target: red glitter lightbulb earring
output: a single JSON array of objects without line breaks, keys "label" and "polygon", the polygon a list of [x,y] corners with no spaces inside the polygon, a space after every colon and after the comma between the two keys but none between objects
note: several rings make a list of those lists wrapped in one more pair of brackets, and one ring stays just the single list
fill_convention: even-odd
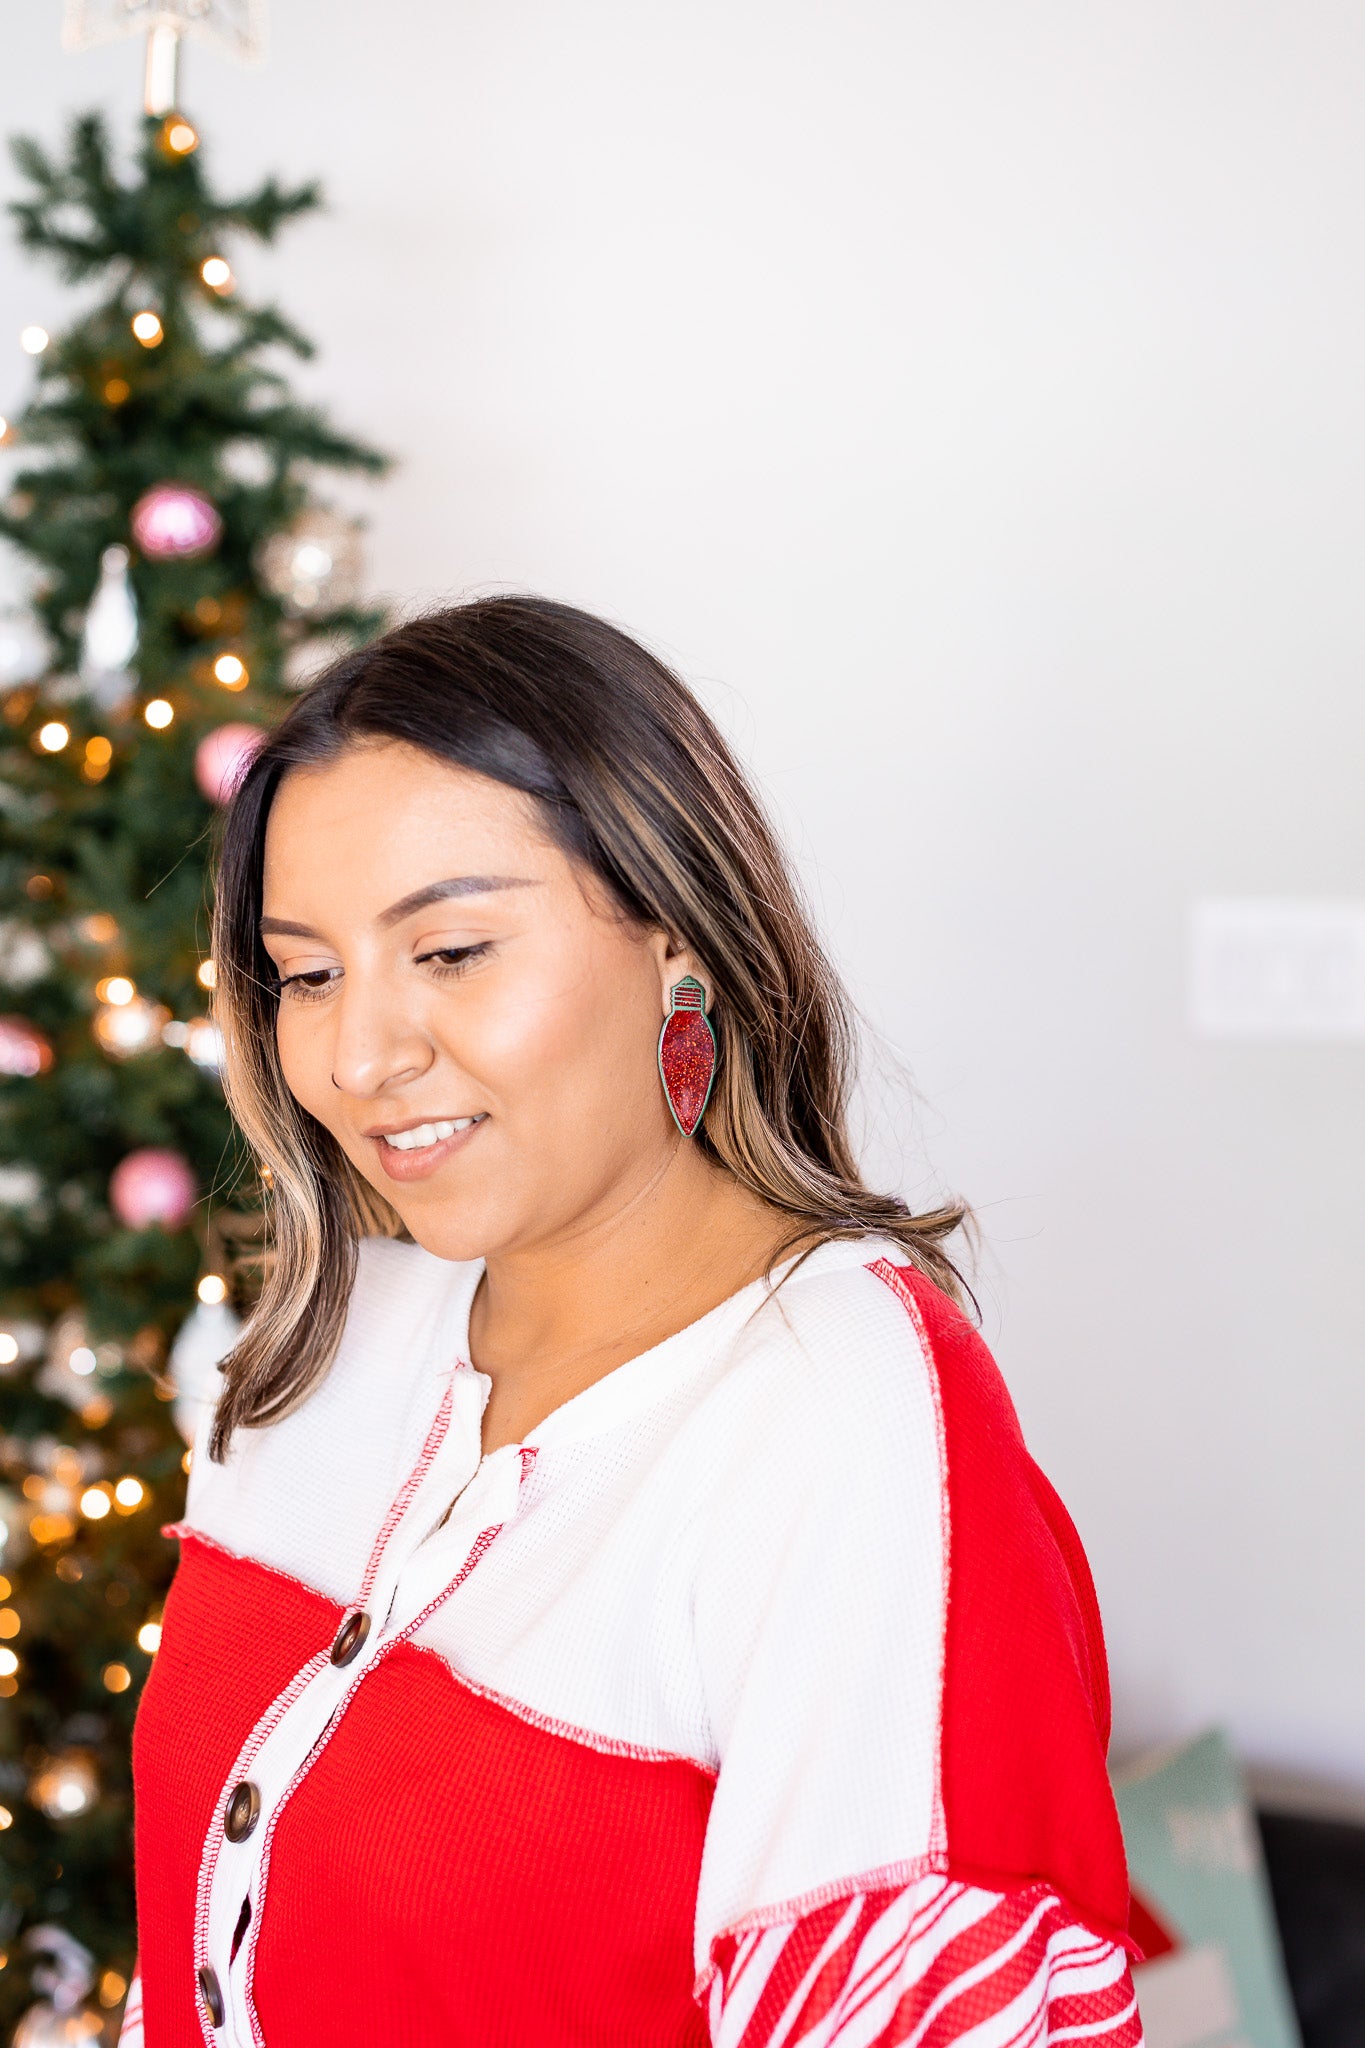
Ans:
[{"label": "red glitter lightbulb earring", "polygon": [[672,987],[670,1012],[663,1022],[658,1044],[658,1063],[661,1080],[674,1119],[682,1135],[689,1138],[696,1132],[710,1095],[716,1064],[716,1040],[705,1009],[706,997],[702,983],[689,974]]}]

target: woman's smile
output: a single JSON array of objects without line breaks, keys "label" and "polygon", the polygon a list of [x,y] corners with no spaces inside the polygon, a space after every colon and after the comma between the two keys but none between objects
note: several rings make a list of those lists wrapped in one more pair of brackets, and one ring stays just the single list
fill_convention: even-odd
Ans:
[{"label": "woman's smile", "polygon": [[486,1113],[449,1119],[436,1119],[389,1132],[371,1132],[381,1166],[393,1180],[406,1182],[425,1178],[456,1153],[464,1149],[487,1118]]}]

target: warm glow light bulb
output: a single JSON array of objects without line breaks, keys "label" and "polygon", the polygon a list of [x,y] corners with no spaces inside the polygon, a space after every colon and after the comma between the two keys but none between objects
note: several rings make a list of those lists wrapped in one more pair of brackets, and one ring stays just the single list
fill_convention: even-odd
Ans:
[{"label": "warm glow light bulb", "polygon": [[148,1655],[155,1654],[160,1645],[162,1631],[159,1623],[148,1622],[139,1629],[137,1637],[138,1644]]},{"label": "warm glow light bulb", "polygon": [[164,129],[166,147],[177,155],[185,155],[191,153],[197,147],[199,139],[197,133],[189,123],[182,118],[173,118]]},{"label": "warm glow light bulb", "polygon": [[11,1332],[0,1332],[0,1366],[12,1364],[16,1362],[19,1356],[19,1344]]},{"label": "warm glow light bulb", "polygon": [[0,1649],[0,1675],[8,1677],[17,1673],[19,1661],[15,1652],[6,1647]]},{"label": "warm glow light bulb", "polygon": [[88,1376],[96,1370],[96,1356],[93,1350],[87,1346],[78,1346],[72,1350],[68,1361],[71,1371],[80,1376]]},{"label": "warm glow light bulb", "polygon": [[147,703],[143,713],[145,721],[150,727],[160,730],[169,726],[173,719],[174,713],[172,705],[163,698],[154,698]]},{"label": "warm glow light bulb", "polygon": [[111,1503],[107,1494],[101,1488],[92,1487],[85,1490],[80,1497],[80,1507],[82,1512],[88,1519],[97,1520],[105,1517],[111,1512]]},{"label": "warm glow light bulb", "polygon": [[132,316],[131,327],[135,338],[145,347],[151,348],[159,344],[163,337],[164,330],[161,321],[155,312],[149,309],[145,309]]},{"label": "warm glow light bulb", "polygon": [[101,980],[95,988],[98,999],[115,1006],[124,1006],[132,1001],[136,993],[135,984],[125,976],[113,976]]},{"label": "warm glow light bulb", "polygon": [[47,331],[39,325],[30,325],[23,328],[20,335],[20,344],[24,351],[35,356],[44,352],[49,345],[50,337]]},{"label": "warm glow light bulb", "polygon": [[67,744],[70,738],[69,728],[60,721],[54,720],[46,723],[39,729],[38,738],[41,747],[46,751],[53,753],[61,751]]},{"label": "warm glow light bulb", "polygon": [[217,1274],[208,1274],[199,1281],[197,1289],[198,1300],[207,1304],[217,1304],[224,1301],[228,1291],[225,1279]]},{"label": "warm glow light bulb", "polygon": [[129,1476],[119,1479],[114,1489],[115,1499],[120,1505],[127,1508],[137,1507],[145,1498],[146,1490],[141,1481],[134,1477]]},{"label": "warm glow light bulb", "polygon": [[0,1831],[7,1829],[13,1824],[13,1813],[7,1808],[0,1805]]},{"label": "warm glow light bulb", "polygon": [[213,989],[216,985],[216,964],[211,957],[202,961],[197,971],[197,978],[200,984],[207,989]]},{"label": "warm glow light bulb", "polygon": [[119,1663],[114,1663],[105,1667],[102,1676],[105,1687],[111,1692],[120,1693],[127,1690],[131,1684],[131,1674],[127,1667]]},{"label": "warm glow light bulb", "polygon": [[235,653],[224,653],[217,657],[213,665],[213,672],[216,680],[224,687],[235,690],[243,688],[249,679],[245,664]]},{"label": "warm glow light bulb", "polygon": [[210,288],[221,293],[231,288],[233,280],[231,268],[225,259],[220,256],[210,256],[202,263],[200,272],[203,282]]}]

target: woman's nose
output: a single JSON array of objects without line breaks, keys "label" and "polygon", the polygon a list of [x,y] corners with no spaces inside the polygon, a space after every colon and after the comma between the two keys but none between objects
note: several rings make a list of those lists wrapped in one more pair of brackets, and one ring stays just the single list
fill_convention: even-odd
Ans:
[{"label": "woman's nose", "polygon": [[390,987],[351,975],[347,979],[333,1013],[336,1028],[332,1051],[331,1077],[336,1088],[355,1097],[372,1097],[420,1077],[432,1064],[435,1049],[418,1019],[406,1012]]}]

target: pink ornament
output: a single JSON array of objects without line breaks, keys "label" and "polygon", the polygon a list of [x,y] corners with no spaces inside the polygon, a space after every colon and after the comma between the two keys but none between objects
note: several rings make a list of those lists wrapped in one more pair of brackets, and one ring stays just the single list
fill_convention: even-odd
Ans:
[{"label": "pink ornament", "polygon": [[124,1157],[110,1179],[110,1201],[119,1220],[131,1229],[156,1224],[170,1231],[179,1228],[187,1219],[198,1195],[196,1182],[189,1164],[178,1152],[146,1147]]},{"label": "pink ornament", "polygon": [[203,793],[212,803],[225,804],[230,800],[256,753],[265,740],[266,734],[262,728],[243,722],[231,722],[212,730],[197,745],[194,764],[196,782]]},{"label": "pink ornament", "polygon": [[0,1075],[26,1077],[30,1078],[47,1071],[53,1064],[53,1048],[45,1035],[26,1019],[17,1015],[0,1016]]},{"label": "pink ornament", "polygon": [[137,546],[148,559],[159,560],[195,557],[210,552],[221,538],[222,520],[209,499],[190,485],[165,483],[154,486],[139,499],[131,513],[131,530]]}]

